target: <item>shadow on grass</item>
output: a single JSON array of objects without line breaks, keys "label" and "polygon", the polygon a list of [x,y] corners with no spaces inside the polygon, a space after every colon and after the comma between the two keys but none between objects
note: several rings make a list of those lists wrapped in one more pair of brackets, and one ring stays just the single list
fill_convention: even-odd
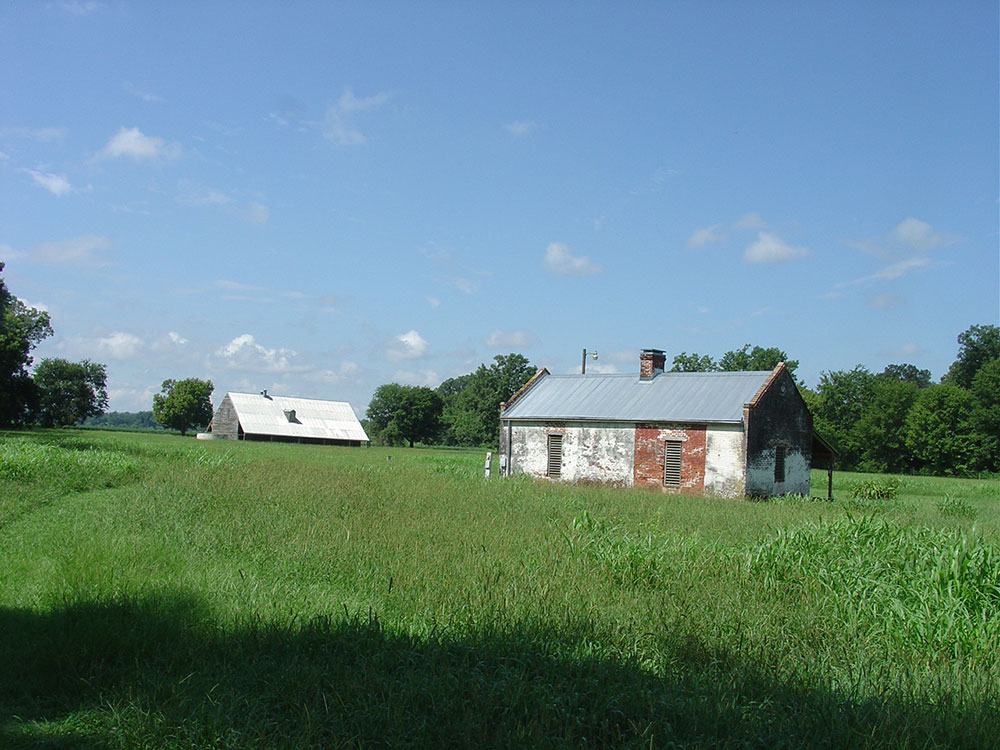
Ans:
[{"label": "shadow on grass", "polygon": [[990,705],[957,710],[881,699],[858,704],[816,688],[776,683],[765,670],[704,649],[692,638],[675,643],[676,675],[660,677],[631,664],[604,658],[569,658],[571,624],[560,627],[561,636],[538,628],[510,626],[454,638],[444,634],[420,638],[388,631],[373,615],[279,626],[249,623],[224,629],[207,617],[197,601],[181,595],[135,600],[76,603],[45,613],[0,608],[0,747],[448,747],[571,746],[604,747],[766,747],[989,746],[1000,723]]}]

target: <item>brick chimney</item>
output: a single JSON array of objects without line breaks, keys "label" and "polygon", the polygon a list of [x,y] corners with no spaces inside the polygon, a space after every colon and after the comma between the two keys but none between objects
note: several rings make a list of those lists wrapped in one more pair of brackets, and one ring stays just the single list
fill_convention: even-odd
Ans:
[{"label": "brick chimney", "polygon": [[664,372],[665,366],[665,351],[657,349],[643,349],[640,353],[640,380],[652,380],[658,375]]}]

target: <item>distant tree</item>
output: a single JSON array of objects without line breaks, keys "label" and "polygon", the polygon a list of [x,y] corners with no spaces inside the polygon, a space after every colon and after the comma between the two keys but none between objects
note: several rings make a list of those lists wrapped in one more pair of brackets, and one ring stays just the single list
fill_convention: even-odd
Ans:
[{"label": "distant tree", "polygon": [[905,436],[906,444],[919,468],[934,474],[945,475],[963,475],[975,470],[979,455],[976,434],[972,419],[974,408],[974,397],[969,391],[954,385],[945,384],[931,386],[921,390],[907,417]]},{"label": "distant tree", "polygon": [[[53,333],[47,313],[27,306],[8,291],[2,276],[0,276],[0,426],[23,424],[37,405],[37,390],[28,370],[32,362],[31,352],[38,343]],[[4,268],[4,263],[0,260],[0,274]]]},{"label": "distant tree", "polygon": [[511,353],[506,355],[496,355],[491,365],[482,364],[472,373],[447,380],[436,390],[444,401],[442,440],[447,444],[474,446],[495,444],[498,436],[500,404],[510,399],[534,374],[537,369],[521,354]]},{"label": "distant tree", "polygon": [[153,395],[153,417],[157,423],[167,428],[179,430],[183,436],[189,430],[205,427],[211,421],[213,414],[211,395],[215,387],[210,380],[202,380],[195,378],[188,378],[178,381],[170,379],[163,381],[160,394]]},{"label": "distant tree", "polygon": [[746,344],[740,349],[726,352],[719,361],[719,369],[723,371],[756,371],[773,370],[779,362],[785,362],[785,366],[788,372],[793,375],[799,364],[798,360],[789,360],[785,352],[775,347],[765,348]]},{"label": "distant tree", "polygon": [[924,369],[919,369],[914,365],[906,363],[904,364],[891,364],[886,367],[880,375],[880,377],[887,378],[904,382],[912,383],[919,388],[925,388],[931,384],[931,371]]},{"label": "distant tree", "polygon": [[106,370],[105,365],[87,360],[72,362],[59,358],[48,358],[42,360],[35,369],[33,378],[38,391],[38,422],[45,427],[54,427],[80,424],[88,417],[102,414],[107,407]]},{"label": "distant tree", "polygon": [[719,369],[718,363],[710,355],[701,355],[694,353],[681,352],[673,358],[672,363],[671,372],[700,372],[715,371]]},{"label": "distant tree", "polygon": [[980,368],[973,381],[971,391],[974,398],[972,421],[977,436],[979,459],[977,468],[987,471],[1000,472],[1000,359],[994,359]]},{"label": "distant tree", "polygon": [[152,411],[126,412],[111,411],[101,415],[89,417],[84,422],[85,426],[143,429],[163,429],[154,420]]},{"label": "distant tree", "polygon": [[434,441],[440,432],[440,422],[443,405],[441,397],[433,390],[424,386],[412,386],[390,383],[377,388],[367,409],[367,417],[375,433],[374,439],[384,444],[399,444],[407,441],[411,447],[418,441]]},{"label": "distant tree", "polygon": [[868,390],[856,422],[850,426],[851,444],[857,448],[859,470],[881,473],[899,473],[913,468],[913,460],[906,444],[905,434],[907,417],[920,391],[920,386],[911,380],[904,380],[880,375],[868,381]]},{"label": "distant tree", "polygon": [[867,404],[870,399],[875,376],[861,364],[851,370],[822,372],[815,398],[806,399],[814,418],[814,427],[825,437],[833,441],[839,452],[838,465],[842,468],[848,469],[855,468],[860,460],[864,449],[863,438],[858,434],[856,427]]},{"label": "distant tree", "polygon": [[959,349],[957,358],[941,381],[964,388],[970,388],[978,371],[989,362],[1000,358],[1000,327],[993,325],[973,325],[958,336]]}]

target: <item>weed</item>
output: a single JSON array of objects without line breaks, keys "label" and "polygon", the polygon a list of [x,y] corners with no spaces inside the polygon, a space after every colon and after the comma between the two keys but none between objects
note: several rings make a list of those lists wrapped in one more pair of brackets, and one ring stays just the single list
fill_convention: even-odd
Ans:
[{"label": "weed", "polygon": [[936,503],[937,510],[943,515],[970,519],[975,518],[977,514],[976,510],[972,505],[962,498],[949,495],[944,495],[946,496]]}]

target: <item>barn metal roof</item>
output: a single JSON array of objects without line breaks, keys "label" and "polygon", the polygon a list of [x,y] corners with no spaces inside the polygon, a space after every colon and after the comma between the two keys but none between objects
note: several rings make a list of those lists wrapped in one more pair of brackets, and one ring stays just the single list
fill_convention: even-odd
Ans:
[{"label": "barn metal roof", "polygon": [[678,422],[742,422],[743,406],[750,401],[772,373],[768,371],[743,371],[738,372],[680,373],[663,373],[650,380],[640,380],[637,374],[583,375],[543,375],[503,413],[502,418],[516,420],[577,420],[647,422],[671,421]]},{"label": "barn metal roof", "polygon": [[[244,433],[300,438],[318,438],[335,440],[368,441],[368,437],[349,403],[345,402],[247,393],[227,392],[236,412]],[[295,410],[294,423],[285,414],[285,410]]]}]

